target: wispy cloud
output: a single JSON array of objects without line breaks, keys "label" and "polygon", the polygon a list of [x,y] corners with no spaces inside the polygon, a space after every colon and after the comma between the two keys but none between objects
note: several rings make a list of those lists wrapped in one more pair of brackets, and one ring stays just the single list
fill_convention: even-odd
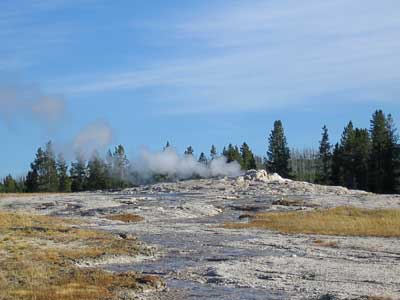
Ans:
[{"label": "wispy cloud", "polygon": [[[187,54],[185,58],[170,58],[168,62],[144,64],[142,69],[110,72],[105,76],[88,76],[65,88],[68,93],[88,93],[121,90],[151,89],[162,88],[163,92],[158,96],[169,104],[158,108],[163,111],[188,112],[210,111],[220,108],[237,111],[273,108],[296,104],[301,105],[319,97],[341,93],[371,101],[370,95],[386,95],[379,90],[384,87],[392,95],[400,95],[400,6],[399,2],[391,0],[384,1],[360,0],[351,1],[337,0],[327,2],[312,0],[299,2],[286,0],[282,1],[247,1],[229,2],[217,11],[190,18],[185,22],[178,21],[169,25],[171,37],[179,48],[190,44],[192,48],[199,47],[203,53],[193,51],[193,55]],[[392,97],[382,97],[375,101],[392,101]],[[204,103],[200,108],[192,106],[200,100]]]}]

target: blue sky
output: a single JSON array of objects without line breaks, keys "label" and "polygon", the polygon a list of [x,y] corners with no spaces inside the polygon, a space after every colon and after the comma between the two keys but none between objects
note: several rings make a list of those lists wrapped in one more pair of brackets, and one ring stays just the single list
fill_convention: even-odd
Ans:
[{"label": "blue sky", "polygon": [[273,120],[282,119],[290,147],[317,147],[322,125],[328,125],[332,141],[336,141],[348,120],[352,119],[356,126],[367,127],[372,113],[377,107],[393,114],[396,123],[400,125],[400,2],[393,0],[374,1],[370,0],[295,1],[281,0],[249,1],[230,0],[154,1],[144,0],[1,0],[0,5],[0,132],[2,139],[0,158],[0,176],[8,173],[23,174],[27,169],[36,149],[50,139],[69,156],[80,147],[106,147],[119,143],[124,144],[132,156],[142,144],[152,149],[161,148],[168,140],[182,152],[187,145],[192,145],[197,153],[209,150],[211,144],[216,144],[219,151],[226,144],[248,142],[257,154],[264,155]]}]

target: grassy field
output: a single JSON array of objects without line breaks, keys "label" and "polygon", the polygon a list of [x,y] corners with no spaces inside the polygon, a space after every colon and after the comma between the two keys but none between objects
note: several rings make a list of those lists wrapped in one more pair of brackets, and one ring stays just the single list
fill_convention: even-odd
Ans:
[{"label": "grassy field", "polygon": [[44,216],[0,212],[0,299],[67,300],[84,299],[88,300],[101,299],[118,299],[117,294],[122,289],[137,289],[150,280],[132,272],[119,274],[106,272],[98,269],[76,267],[75,262],[82,259],[90,258],[94,259],[106,255],[135,255],[143,251],[134,239],[124,239],[109,233],[80,229],[76,227],[76,221]]},{"label": "grassy field", "polygon": [[225,228],[237,229],[246,228],[261,228],[273,230],[288,234],[295,233],[346,236],[365,236],[388,237],[400,237],[400,209],[364,209],[352,207],[338,207],[332,209],[308,211],[308,212],[299,211],[287,212],[273,212],[259,213],[252,215],[245,215],[251,219],[246,223],[230,223],[224,224]]}]

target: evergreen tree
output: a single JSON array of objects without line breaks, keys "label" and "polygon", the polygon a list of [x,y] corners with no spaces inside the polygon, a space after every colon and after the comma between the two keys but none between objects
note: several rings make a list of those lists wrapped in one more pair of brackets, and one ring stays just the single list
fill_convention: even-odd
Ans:
[{"label": "evergreen tree", "polygon": [[86,188],[87,176],[87,170],[85,161],[82,156],[78,154],[75,162],[72,163],[70,171],[71,179],[71,188],[73,192],[77,192],[84,191]]},{"label": "evergreen tree", "polygon": [[199,157],[198,162],[203,163],[201,164],[207,165],[208,162],[205,154],[203,153],[205,152],[201,152],[200,156]]},{"label": "evergreen tree", "polygon": [[27,190],[31,192],[57,192],[59,187],[56,162],[55,155],[51,141],[49,141],[46,145],[44,152],[41,147],[37,151],[36,156],[34,161],[31,165],[31,170],[27,173],[26,184]]},{"label": "evergreen tree", "polygon": [[71,180],[69,176],[68,175],[68,167],[66,162],[62,154],[59,154],[57,160],[57,170],[59,186],[58,191],[61,192],[67,192],[65,193],[71,192]]},{"label": "evergreen tree", "polygon": [[217,151],[215,146],[213,145],[212,144],[210,151],[210,156],[212,160],[216,158],[217,158]]},{"label": "evergreen tree", "polygon": [[90,190],[98,190],[110,188],[107,184],[108,182],[108,178],[107,174],[106,165],[97,152],[95,152],[92,156],[88,163],[87,168],[88,175],[87,180],[87,188]]},{"label": "evergreen tree", "polygon": [[31,164],[31,166],[32,170],[28,172],[27,176],[25,181],[26,191],[32,193],[38,192],[38,176],[37,169],[32,166],[34,164]]},{"label": "evergreen tree", "polygon": [[371,135],[371,149],[369,163],[369,187],[372,192],[381,193],[387,192],[388,193],[394,192],[395,186],[395,174],[394,165],[397,139],[393,122],[391,116],[386,117],[382,110],[378,110],[374,112],[371,121],[370,133]]},{"label": "evergreen tree", "polygon": [[354,167],[354,156],[355,134],[353,123],[350,121],[346,127],[345,127],[341,137],[340,145],[341,151],[341,168],[342,172],[341,177],[342,177],[344,186],[349,188],[353,188],[355,184],[355,178],[354,176],[355,172]]},{"label": "evergreen tree", "polygon": [[352,159],[354,175],[354,179],[352,188],[364,190],[368,190],[368,166],[370,147],[370,140],[369,133],[367,129],[360,129],[356,128],[352,153],[353,153],[353,159]]},{"label": "evergreen tree", "polygon": [[288,177],[290,173],[289,164],[290,155],[290,151],[287,145],[287,142],[281,120],[274,121],[274,127],[269,137],[269,143],[267,155],[267,167],[270,172],[275,172],[279,174],[283,177]]},{"label": "evergreen tree", "polygon": [[39,191],[48,192],[57,192],[58,190],[59,184],[58,180],[57,171],[56,159],[51,140],[46,145],[44,153],[44,160],[42,168],[43,171],[41,176],[39,178]]},{"label": "evergreen tree", "polygon": [[184,153],[184,154],[190,156],[188,155],[193,156],[194,152],[193,148],[191,147],[193,146],[188,146]]},{"label": "evergreen tree", "polygon": [[400,194],[400,146],[398,143],[395,147],[394,158],[394,170],[395,178],[394,189],[395,193]]},{"label": "evergreen tree", "polygon": [[320,142],[319,151],[319,159],[317,180],[319,183],[327,185],[330,184],[331,174],[331,162],[332,158],[331,147],[329,140],[328,130],[326,126],[324,125],[322,129],[322,137]]},{"label": "evergreen tree", "polygon": [[241,159],[241,166],[243,170],[257,169],[256,168],[256,163],[253,152],[251,150],[249,146],[244,142],[241,147],[240,149]]},{"label": "evergreen tree", "polygon": [[228,163],[235,161],[241,164],[241,155],[238,147],[231,144],[229,144],[227,149],[225,146],[222,154],[226,157]]},{"label": "evergreen tree", "polygon": [[3,188],[5,193],[14,193],[18,192],[18,188],[17,183],[11,175],[8,175],[4,178],[3,183]]},{"label": "evergreen tree", "polygon": [[[114,157],[115,170],[114,175],[122,182],[127,178],[129,170],[129,161],[126,156],[124,146],[120,145],[115,148],[115,149],[113,157]],[[167,148],[169,147],[168,145]]]}]

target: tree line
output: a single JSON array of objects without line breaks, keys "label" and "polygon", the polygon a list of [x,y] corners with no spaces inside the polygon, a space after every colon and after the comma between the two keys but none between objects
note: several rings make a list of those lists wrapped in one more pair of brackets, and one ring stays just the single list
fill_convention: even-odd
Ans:
[{"label": "tree line", "polygon": [[[0,183],[0,192],[13,193],[26,192],[30,193],[53,192],[78,192],[90,190],[96,190],[119,189],[132,186],[136,177],[135,171],[127,157],[123,145],[118,145],[113,151],[109,150],[106,154],[104,159],[97,151],[93,153],[90,159],[86,160],[83,156],[78,154],[74,161],[72,161],[69,167],[62,154],[56,154],[52,143],[50,140],[43,149],[41,146],[37,151],[34,160],[30,165],[30,169],[26,176],[21,178],[15,179],[10,175],[6,176]],[[225,147],[221,155],[225,156],[228,162],[237,161],[245,171],[256,167],[256,158],[248,145],[244,142],[240,148],[231,144]],[[219,157],[216,147],[212,144],[208,158],[203,151],[197,160],[198,162],[206,165],[214,159]],[[183,154],[194,157],[194,149],[190,145]],[[154,174],[154,181],[164,180],[163,174]],[[170,147],[169,141],[163,150]]]},{"label": "tree line", "polygon": [[[264,157],[255,155],[246,142],[239,146],[230,144],[224,147],[219,156],[216,147],[212,145],[208,156],[202,151],[197,159],[199,163],[207,165],[210,161],[220,156],[224,156],[228,162],[237,161],[243,170],[256,169],[265,169],[270,172],[275,172],[286,178],[328,185],[339,185],[354,189],[360,189],[378,193],[391,193],[400,192],[400,148],[393,118],[390,114],[386,115],[382,110],[376,110],[372,116],[369,129],[363,128],[356,128],[351,121],[345,126],[339,142],[332,146],[329,139],[328,128],[324,125],[318,150],[308,149],[303,150],[289,149],[282,122],[278,120],[274,122],[273,128],[269,135],[267,151]],[[43,148],[39,148],[26,176],[16,179],[9,175],[0,182],[0,192],[75,192],[91,190],[124,188],[132,185],[133,169],[122,145],[115,147],[113,151],[109,150],[103,159],[96,151],[88,161],[79,154],[69,167],[62,154],[56,155],[50,140]],[[184,154],[195,158],[195,154],[192,146],[188,146]],[[155,174],[154,180],[163,180],[162,174]],[[168,141],[164,150],[171,146]]]},{"label": "tree line", "polygon": [[322,134],[318,151],[308,150],[289,152],[281,121],[276,121],[269,138],[269,146],[266,161],[267,170],[276,172],[285,177],[328,185],[338,185],[353,189],[359,189],[379,193],[400,193],[400,146],[393,118],[390,114],[386,115],[382,110],[378,110],[373,113],[370,123],[370,128],[355,128],[351,120],[345,127],[339,142],[334,145],[330,143],[327,126],[322,127]]}]

